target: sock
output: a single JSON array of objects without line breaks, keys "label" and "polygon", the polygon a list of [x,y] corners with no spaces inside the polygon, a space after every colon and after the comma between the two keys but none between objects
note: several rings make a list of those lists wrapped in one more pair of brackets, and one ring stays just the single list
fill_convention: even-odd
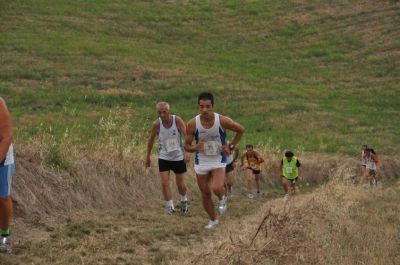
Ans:
[{"label": "sock", "polygon": [[167,206],[171,207],[173,210],[174,208],[173,200],[169,200],[168,202],[167,200]]},{"label": "sock", "polygon": [[181,195],[181,201],[188,201],[186,193],[185,195]]},{"label": "sock", "polygon": [[2,237],[5,237],[10,235],[10,229],[4,229],[6,230],[0,229],[0,233]]}]

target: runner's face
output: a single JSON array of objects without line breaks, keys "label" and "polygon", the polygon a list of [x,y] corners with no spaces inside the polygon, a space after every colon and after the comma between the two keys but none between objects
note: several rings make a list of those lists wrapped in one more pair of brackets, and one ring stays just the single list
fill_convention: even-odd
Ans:
[{"label": "runner's face", "polygon": [[201,115],[207,117],[211,115],[213,111],[213,107],[210,100],[206,99],[208,100],[200,100],[199,103],[199,110]]},{"label": "runner's face", "polygon": [[167,107],[162,105],[157,107],[157,113],[159,117],[160,117],[162,121],[167,121],[169,118],[169,111]]}]

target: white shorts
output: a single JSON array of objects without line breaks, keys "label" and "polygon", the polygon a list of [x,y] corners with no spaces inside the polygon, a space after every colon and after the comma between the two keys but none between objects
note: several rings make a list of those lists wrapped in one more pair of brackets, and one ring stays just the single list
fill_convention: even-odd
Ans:
[{"label": "white shorts", "polygon": [[211,165],[196,165],[195,164],[194,169],[196,173],[196,174],[201,175],[205,175],[209,174],[212,170],[220,168],[224,168],[225,170],[226,164],[227,163],[214,163]]}]

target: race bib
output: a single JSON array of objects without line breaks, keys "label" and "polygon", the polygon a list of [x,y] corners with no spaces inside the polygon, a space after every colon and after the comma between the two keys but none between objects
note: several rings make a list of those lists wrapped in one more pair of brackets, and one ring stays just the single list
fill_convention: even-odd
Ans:
[{"label": "race bib", "polygon": [[216,155],[220,154],[220,149],[218,143],[219,142],[213,141],[206,141],[208,142],[204,142],[204,154],[207,155]]},{"label": "race bib", "polygon": [[290,174],[294,172],[293,171],[292,167],[286,167],[286,173]]},{"label": "race bib", "polygon": [[179,150],[180,148],[179,138],[170,138],[166,140],[166,148],[167,152],[171,152]]}]

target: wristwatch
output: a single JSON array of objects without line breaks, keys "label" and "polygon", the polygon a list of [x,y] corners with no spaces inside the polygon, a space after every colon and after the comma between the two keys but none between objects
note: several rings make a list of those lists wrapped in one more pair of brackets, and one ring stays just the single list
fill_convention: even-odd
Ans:
[{"label": "wristwatch", "polygon": [[234,150],[235,146],[234,144],[229,144],[229,148],[230,150]]}]

